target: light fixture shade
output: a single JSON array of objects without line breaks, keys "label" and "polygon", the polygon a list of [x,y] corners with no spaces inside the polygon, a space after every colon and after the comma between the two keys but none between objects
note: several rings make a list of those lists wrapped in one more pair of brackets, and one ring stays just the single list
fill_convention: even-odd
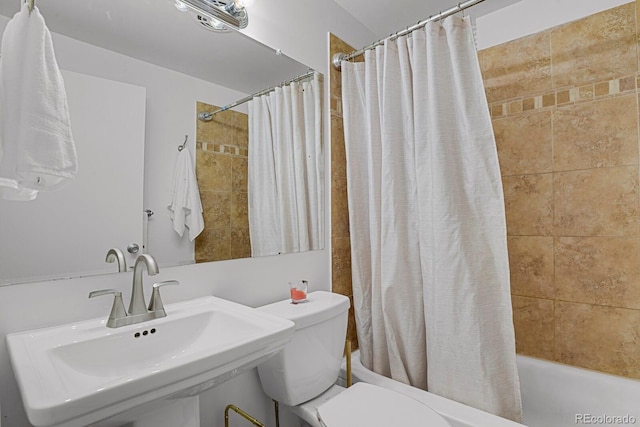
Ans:
[{"label": "light fixture shade", "polygon": [[174,4],[176,8],[177,9],[182,12],[187,12],[189,9],[183,1],[179,0],[175,0],[175,2]]},{"label": "light fixture shade", "polygon": [[246,9],[235,6],[234,0],[229,0],[229,3],[215,0],[180,0],[185,4],[187,8],[200,15],[212,20],[217,20],[229,28],[237,30],[245,28],[248,24],[248,15]]},{"label": "light fixture shade", "polygon": [[244,8],[253,6],[254,0],[234,0],[236,5],[240,8]]}]

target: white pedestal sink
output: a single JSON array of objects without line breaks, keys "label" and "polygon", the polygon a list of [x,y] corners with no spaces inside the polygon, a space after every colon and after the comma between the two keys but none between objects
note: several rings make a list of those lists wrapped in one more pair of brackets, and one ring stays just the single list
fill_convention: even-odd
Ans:
[{"label": "white pedestal sink", "polygon": [[214,297],[205,297],[166,306],[167,317],[116,329],[106,328],[104,319],[96,319],[77,323],[6,335],[11,361],[29,420],[36,426],[53,426],[80,427],[146,406],[160,399],[190,397],[219,384],[243,371],[250,369],[267,359],[287,344],[294,330],[294,323],[245,306]]}]

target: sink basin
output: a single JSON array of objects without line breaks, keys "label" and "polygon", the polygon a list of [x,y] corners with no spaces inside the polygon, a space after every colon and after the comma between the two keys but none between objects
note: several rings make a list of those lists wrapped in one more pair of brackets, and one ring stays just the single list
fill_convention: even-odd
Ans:
[{"label": "sink basin", "polygon": [[193,396],[261,363],[287,344],[294,330],[294,323],[248,307],[215,297],[204,297],[184,302],[166,305],[167,317],[116,329],[106,328],[106,319],[96,319],[54,327],[6,335],[11,361],[29,420],[36,426],[84,426],[159,399]]}]

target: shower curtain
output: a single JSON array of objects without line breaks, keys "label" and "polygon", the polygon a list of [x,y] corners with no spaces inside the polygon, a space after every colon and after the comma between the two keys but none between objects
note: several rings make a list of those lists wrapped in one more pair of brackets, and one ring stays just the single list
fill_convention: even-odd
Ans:
[{"label": "shower curtain", "polygon": [[378,373],[513,420],[521,420],[521,403],[515,355],[503,195],[496,148],[470,21],[454,16],[389,42],[365,53],[365,63],[342,62],[343,101],[354,300],[358,338],[363,364]]},{"label": "shower curtain", "polygon": [[250,238],[253,256],[272,255],[322,249],[324,237],[322,203],[323,197],[323,160],[321,138],[321,112],[319,75],[316,73],[311,81],[293,83],[276,89],[268,94],[255,98],[249,102],[248,206]]}]

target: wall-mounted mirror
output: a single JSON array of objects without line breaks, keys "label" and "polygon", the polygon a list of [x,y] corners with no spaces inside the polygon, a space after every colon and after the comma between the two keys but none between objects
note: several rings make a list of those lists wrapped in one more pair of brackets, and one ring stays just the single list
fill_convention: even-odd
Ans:
[{"label": "wall-mounted mirror", "polygon": [[321,79],[318,73],[310,71],[273,88],[268,88],[231,105],[248,103],[248,114],[206,104],[198,104],[197,159],[197,180],[204,209],[206,229],[196,239],[196,262],[205,262],[251,256],[265,256],[301,252],[323,248],[323,159],[321,139]]},{"label": "wall-mounted mirror", "polygon": [[[220,31],[214,23],[176,9],[173,1],[83,0],[35,1],[52,33],[58,61],[69,87],[70,108],[86,113],[71,114],[72,125],[85,128],[75,133],[79,156],[79,174],[77,184],[96,197],[91,201],[80,195],[48,194],[50,205],[45,208],[34,205],[9,206],[7,200],[0,203],[0,257],[0,285],[114,272],[118,268],[103,261],[109,247],[118,247],[127,253],[130,265],[136,253],[128,254],[127,246],[132,243],[155,256],[161,266],[195,263],[194,244],[186,237],[180,238],[172,229],[167,210],[172,173],[179,146],[189,134],[188,149],[196,156],[196,144],[201,138],[196,129],[198,111],[228,104],[307,72],[308,67],[235,31]],[[21,1],[0,3],[0,32],[19,8]],[[245,247],[219,259],[251,256]],[[83,163],[86,152],[98,159],[99,170],[88,160]],[[120,131],[101,141],[99,137],[105,135],[101,128]],[[247,104],[234,109],[247,120]],[[124,231],[131,224],[132,229],[116,239],[113,230]],[[67,214],[55,211],[61,204],[68,209]],[[208,226],[215,227],[215,219],[208,215]],[[133,190],[131,198],[122,196],[124,190]],[[103,185],[98,191],[92,179]],[[21,267],[9,272],[8,265]],[[124,107],[136,106],[131,113]],[[98,123],[84,122],[91,118]],[[98,92],[89,89],[100,86]]]}]

